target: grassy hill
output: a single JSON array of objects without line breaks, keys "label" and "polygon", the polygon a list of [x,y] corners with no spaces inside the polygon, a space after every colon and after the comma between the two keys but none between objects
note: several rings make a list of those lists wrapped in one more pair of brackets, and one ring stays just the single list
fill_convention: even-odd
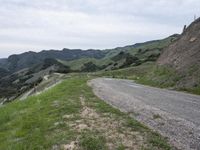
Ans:
[{"label": "grassy hill", "polygon": [[89,150],[97,150],[116,149],[120,150],[127,149],[151,149],[168,150],[172,148],[167,144],[167,140],[138,122],[128,116],[127,114],[123,113],[100,100],[94,95],[90,87],[86,84],[89,78],[84,75],[72,75],[75,77],[68,78],[63,82],[55,87],[37,96],[30,97],[23,101],[16,101],[0,107],[0,149],[5,150],[30,150],[35,149],[39,150],[48,149],[66,149],[71,146],[78,149]]},{"label": "grassy hill", "polygon": [[[70,66],[72,70],[81,71],[83,66],[84,68],[84,64],[91,63],[92,63],[97,66],[100,70],[111,70],[118,69],[131,66],[138,65],[144,63],[148,61],[156,61],[159,56],[164,48],[166,47],[175,40],[177,39],[178,35],[173,35],[164,39],[160,40],[151,41],[128,46],[115,48],[115,49],[104,50],[105,56],[99,59],[95,58],[90,58],[86,57],[69,61],[58,60],[61,62],[66,65]],[[134,59],[134,57],[138,59],[140,63],[135,63],[134,61],[127,63],[126,59],[127,60],[131,58],[130,57]],[[122,51],[124,55],[120,55],[122,54]],[[118,59],[114,58],[118,57]]]},{"label": "grassy hill", "polygon": [[37,52],[28,52],[17,55],[13,55],[9,56],[7,59],[0,59],[0,67],[8,70],[11,72],[15,72],[23,69],[32,67],[33,65],[37,65],[41,63],[46,59],[56,59],[68,61],[83,58],[94,58],[99,59],[104,57],[105,56],[105,52],[98,50],[86,50],[72,49],[74,50],[68,49],[65,49],[61,50],[44,50],[40,52],[36,53]]},{"label": "grassy hill", "polygon": [[26,69],[21,70],[12,74],[13,73],[8,73],[7,76],[2,77],[0,81],[0,104],[3,103],[5,103],[13,100],[20,96],[27,91],[36,86],[41,82],[44,80],[44,76],[52,74],[55,72],[60,73],[68,73],[71,71],[69,67],[66,66],[54,59],[52,59],[48,58],[50,59],[45,59],[43,63],[38,64]]}]

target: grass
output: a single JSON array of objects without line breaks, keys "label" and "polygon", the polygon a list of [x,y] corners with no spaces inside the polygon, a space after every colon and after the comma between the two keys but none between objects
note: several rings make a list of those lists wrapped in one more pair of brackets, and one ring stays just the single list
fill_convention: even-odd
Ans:
[{"label": "grass", "polygon": [[80,142],[81,147],[85,150],[106,150],[106,148],[107,150],[106,141],[105,137],[99,135],[95,133],[94,133],[86,132],[88,133],[84,133],[81,135]]},{"label": "grass", "polygon": [[117,150],[125,150],[127,148],[122,144],[118,146]]},{"label": "grass", "polygon": [[107,71],[102,71],[91,74],[94,76],[101,77],[103,76],[108,77],[120,78],[129,79],[137,79],[137,78],[147,74],[147,73],[151,71],[151,70],[155,64],[155,63],[150,62],[139,66],[126,68],[122,69]]},{"label": "grass", "polygon": [[141,77],[140,77],[136,80],[139,84],[140,83],[152,86],[163,88],[174,87],[176,84],[181,78],[181,76],[180,76],[172,69],[168,67],[162,66],[153,66],[151,70],[146,74]]},{"label": "grass", "polygon": [[173,69],[166,67],[161,66],[157,66],[153,63],[148,63],[138,66],[124,69],[116,70],[112,71],[102,72],[97,73],[97,75],[102,76],[107,76],[117,78],[130,79],[134,80],[139,83],[163,88],[167,87],[171,87],[175,85],[177,81],[178,81],[182,78],[180,76],[176,74],[176,73]]},{"label": "grass", "polygon": [[18,150],[25,149],[48,149],[54,144],[58,143],[59,144],[65,141],[69,140],[73,138],[75,134],[68,126],[61,126],[63,124],[55,125],[56,122],[63,122],[61,117],[65,114],[78,114],[81,107],[80,103],[77,97],[74,96],[76,92],[75,90],[78,86],[79,82],[74,80],[74,82],[68,82],[66,81],[52,89],[38,96],[31,97],[24,101],[16,101],[12,103],[6,105],[0,108],[0,149],[14,149]]},{"label": "grass", "polygon": [[[56,145],[62,148],[62,146],[78,139],[79,143],[78,142],[79,149],[89,150],[90,149],[96,150],[107,149],[107,143],[110,142],[114,144],[118,143],[116,149],[124,149],[119,138],[118,142],[113,139],[108,139],[106,134],[110,129],[104,133],[99,129],[84,130],[80,133],[77,129],[70,126],[79,121],[80,121],[83,107],[80,100],[80,96],[84,96],[87,107],[93,109],[102,117],[108,114],[107,121],[114,120],[120,123],[120,121],[125,122],[119,127],[122,134],[126,130],[135,131],[139,132],[144,138],[144,144],[153,149],[162,149],[166,150],[170,149],[166,139],[157,134],[135,120],[129,117],[127,114],[123,113],[100,100],[94,95],[90,87],[88,87],[86,83],[88,79],[85,75],[70,78],[53,88],[37,96],[28,97],[25,101],[15,101],[0,107],[0,149],[5,150],[31,150],[35,149],[39,150],[50,149]],[[65,115],[71,116],[71,118],[64,118]]]},{"label": "grass", "polygon": [[[94,76],[99,77],[107,77],[124,79],[128,79],[133,80],[138,83],[151,86],[162,88],[170,88],[179,91],[184,91],[186,92],[195,94],[200,95],[200,81],[195,83],[198,84],[194,87],[186,87],[179,83],[185,83],[187,79],[186,76],[181,75],[171,68],[166,66],[158,66],[154,63],[152,62],[148,62],[146,63],[138,66],[121,69],[109,71],[102,71],[95,73],[91,74]],[[194,72],[194,68],[193,68],[188,72],[189,76]],[[192,75],[198,78],[198,73]]]},{"label": "grass", "polygon": [[90,58],[83,58],[79,59],[70,61],[62,61],[60,60],[58,61],[65,65],[69,66],[72,70],[75,70],[80,71],[82,69],[83,65],[89,62],[91,62],[100,67],[101,66],[109,64],[111,62],[113,62],[109,59],[105,58],[100,59]]},{"label": "grass", "polygon": [[153,119],[161,119],[162,117],[158,114],[154,114],[153,117]]},{"label": "grass", "polygon": [[164,143],[165,139],[164,141],[163,139],[158,133],[154,133],[150,132],[152,133],[147,136],[149,136],[148,139],[149,144],[150,143],[155,147],[161,147],[166,149],[169,150],[171,149],[169,145],[165,142]]},{"label": "grass", "polygon": [[194,94],[200,95],[200,85],[196,86],[198,87],[190,88],[180,88],[177,90],[183,91]]}]

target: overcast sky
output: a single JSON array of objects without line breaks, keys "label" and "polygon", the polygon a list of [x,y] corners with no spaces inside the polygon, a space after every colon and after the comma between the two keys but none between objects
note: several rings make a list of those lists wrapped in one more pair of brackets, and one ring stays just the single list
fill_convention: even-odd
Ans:
[{"label": "overcast sky", "polygon": [[11,54],[24,52],[25,51],[40,51],[44,49],[50,49],[75,48],[87,49],[91,48],[102,49],[111,48],[133,44],[139,42],[163,38],[175,33],[179,33],[182,31],[184,24],[189,24],[193,19],[195,13],[198,17],[200,13],[200,0],[0,0],[0,58],[6,57]]}]

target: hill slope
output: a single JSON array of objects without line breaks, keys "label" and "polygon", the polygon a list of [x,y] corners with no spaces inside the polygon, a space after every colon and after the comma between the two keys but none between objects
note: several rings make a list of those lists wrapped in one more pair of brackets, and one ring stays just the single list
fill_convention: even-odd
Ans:
[{"label": "hill slope", "polygon": [[185,30],[178,39],[166,48],[163,51],[157,62],[160,65],[170,66],[170,67],[174,68],[177,72],[179,74],[183,77],[182,78],[177,85],[177,86],[182,87],[198,87],[200,84],[200,33],[200,18],[196,20],[187,28]]},{"label": "hill slope", "polygon": [[9,59],[4,59],[0,60],[0,67],[5,68],[11,71],[12,72],[18,71],[25,68],[32,67],[32,66],[43,62],[46,58],[50,58],[68,61],[83,58],[85,57],[90,58],[97,58],[97,59],[101,58],[105,56],[105,52],[98,50],[87,50],[85,51],[81,50],[77,50],[63,49],[62,51],[56,50],[42,51],[38,53],[34,52],[27,52],[22,54],[16,55],[12,55],[7,58]]},{"label": "hill slope", "polygon": [[[167,38],[161,40],[147,41],[149,42],[139,43],[128,46],[105,50],[83,50],[77,49],[71,50],[66,48],[60,51],[61,50],[44,50],[40,52],[36,53],[37,52],[28,52],[17,55],[12,55],[10,56],[6,59],[0,59],[0,68],[3,68],[13,73],[22,69],[31,67],[34,65],[42,63],[46,58],[51,58],[56,59],[62,61],[76,61],[80,59],[85,59],[87,64],[88,63],[87,59],[88,60],[96,61],[100,68],[102,68],[101,64],[105,68],[110,62],[111,58],[117,55],[122,51],[128,53],[132,55],[138,55],[141,59],[145,59],[151,55],[153,55],[157,58],[164,47],[168,46],[173,40],[177,38],[177,35],[174,35]],[[84,65],[82,64],[81,68]]]},{"label": "hill slope", "polygon": [[13,100],[34,86],[42,82],[44,76],[56,72],[60,73],[77,72],[94,72],[100,70],[108,71],[131,66],[136,66],[144,63],[150,61],[156,61],[163,49],[164,48],[177,38],[177,34],[164,39],[146,42],[133,45],[106,50],[85,50],[87,51],[79,50],[74,50],[64,49],[61,51],[54,50],[46,51],[42,51],[38,53],[34,52],[27,52],[22,54],[16,55],[12,55],[6,59],[0,59],[0,73],[1,71],[0,79],[0,103]]},{"label": "hill slope", "polygon": [[[92,58],[85,58],[77,59],[70,61],[60,61],[63,63],[71,67],[72,70],[75,70],[82,71],[85,66],[84,64],[93,63],[93,65],[96,65],[99,70],[112,70],[131,66],[135,66],[144,63],[148,61],[156,61],[163,49],[169,45],[169,44],[175,40],[176,40],[179,35],[175,34],[171,36],[164,39],[151,41],[146,42],[142,43],[136,43],[136,44],[123,47],[114,48],[114,49],[103,50],[103,51],[105,55],[104,57],[100,59]],[[132,60],[133,57],[133,62]]]},{"label": "hill slope", "polygon": [[0,83],[0,104],[3,103],[5,103],[11,101],[15,99],[22,94],[32,88],[36,86],[42,81],[44,80],[44,76],[49,75],[55,72],[58,73],[66,73],[70,72],[70,71],[69,67],[65,66],[54,59],[49,58],[47,59],[46,59],[41,63],[37,65],[33,65],[32,67],[25,69],[19,71],[1,78]]},{"label": "hill slope", "polygon": [[199,18],[190,25],[175,42],[165,49],[164,50],[161,56],[159,57],[158,62],[159,64],[166,65],[166,64],[171,66],[175,68],[179,71],[187,71],[189,67],[196,65],[200,65],[200,18]]}]

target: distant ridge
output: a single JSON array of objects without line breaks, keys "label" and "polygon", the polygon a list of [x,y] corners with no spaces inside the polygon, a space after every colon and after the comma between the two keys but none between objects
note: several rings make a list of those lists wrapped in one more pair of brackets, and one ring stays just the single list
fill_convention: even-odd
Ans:
[{"label": "distant ridge", "polygon": [[99,59],[105,56],[105,52],[98,50],[82,50],[76,49],[72,50],[68,49],[64,49],[60,51],[58,50],[44,50],[40,52],[30,52],[32,51],[27,52],[17,55],[12,55],[10,56],[6,59],[0,59],[0,67],[10,70],[12,72],[14,72],[31,66],[37,64],[42,63],[45,59],[50,58],[68,61],[76,59],[85,58],[83,57],[94,58]]}]

